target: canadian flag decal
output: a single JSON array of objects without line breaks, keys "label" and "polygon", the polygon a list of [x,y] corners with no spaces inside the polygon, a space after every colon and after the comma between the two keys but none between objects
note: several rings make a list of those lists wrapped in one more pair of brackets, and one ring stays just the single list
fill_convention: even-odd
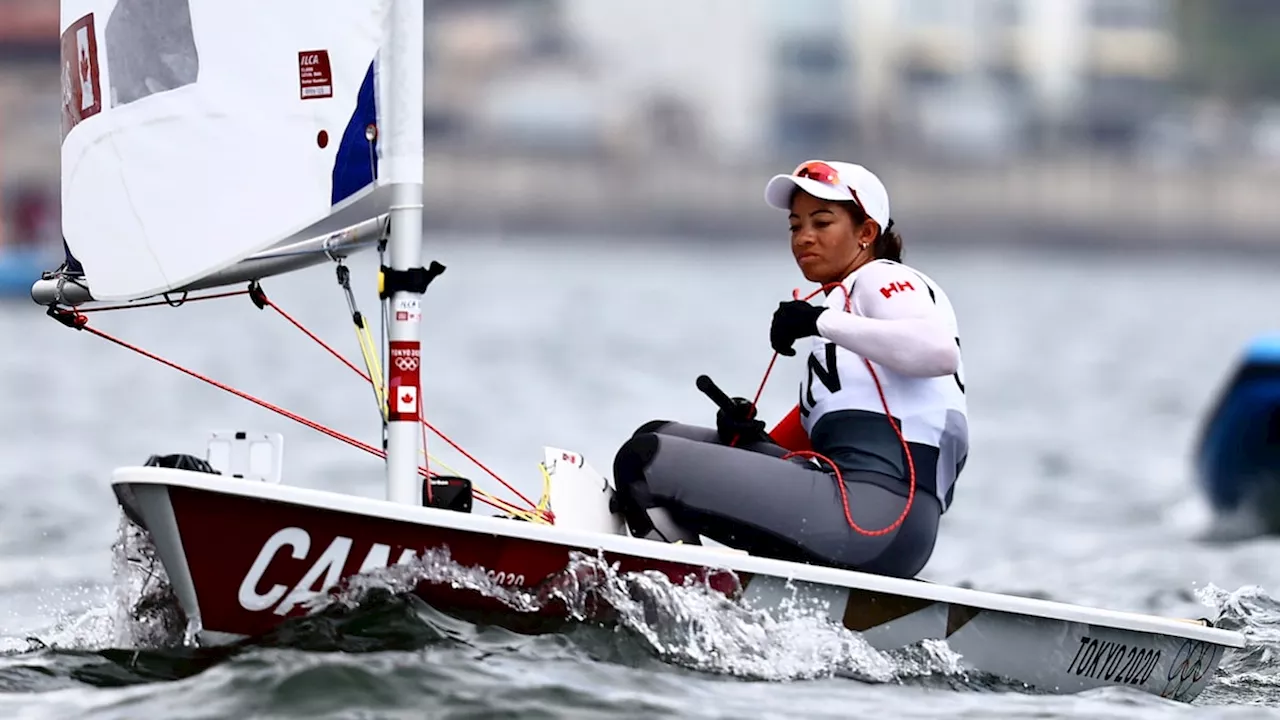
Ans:
[{"label": "canadian flag decal", "polygon": [[398,413],[412,414],[416,414],[417,410],[417,387],[413,386],[400,386],[396,398]]},{"label": "canadian flag decal", "polygon": [[103,109],[98,52],[94,23],[94,15],[90,13],[71,24],[61,35],[60,53],[62,69],[61,75],[62,117],[61,129],[63,139],[80,122],[99,113]]}]

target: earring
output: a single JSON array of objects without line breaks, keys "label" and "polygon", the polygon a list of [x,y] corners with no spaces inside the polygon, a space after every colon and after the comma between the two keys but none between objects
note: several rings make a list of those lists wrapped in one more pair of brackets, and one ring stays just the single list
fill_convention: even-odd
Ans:
[{"label": "earring", "polygon": [[860,247],[861,250],[866,250],[869,246],[869,244],[864,242],[865,243],[860,243],[859,247]]}]

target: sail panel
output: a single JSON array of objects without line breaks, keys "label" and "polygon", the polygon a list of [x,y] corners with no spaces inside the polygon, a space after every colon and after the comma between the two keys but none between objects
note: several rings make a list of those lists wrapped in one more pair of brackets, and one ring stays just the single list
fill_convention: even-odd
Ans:
[{"label": "sail panel", "polygon": [[127,300],[182,286],[313,227],[352,223],[352,207],[370,218],[386,210],[376,189],[381,161],[380,145],[366,140],[366,127],[377,122],[376,65],[388,18],[388,0],[62,0],[63,105],[62,204],[64,237],[101,300]]}]

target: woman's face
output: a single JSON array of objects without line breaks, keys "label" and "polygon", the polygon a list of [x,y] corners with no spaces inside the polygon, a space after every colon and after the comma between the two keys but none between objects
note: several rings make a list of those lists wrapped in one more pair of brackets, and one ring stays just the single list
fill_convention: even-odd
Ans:
[{"label": "woman's face", "polygon": [[792,200],[790,217],[791,248],[796,261],[806,280],[821,284],[841,281],[852,271],[872,257],[871,247],[877,233],[876,224],[869,220],[856,225],[847,208],[838,203],[820,199],[797,189]]}]

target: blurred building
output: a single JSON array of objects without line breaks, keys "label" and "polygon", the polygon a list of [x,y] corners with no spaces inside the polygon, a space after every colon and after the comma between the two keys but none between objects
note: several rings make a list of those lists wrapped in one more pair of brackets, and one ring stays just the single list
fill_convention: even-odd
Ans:
[{"label": "blurred building", "polygon": [[0,0],[0,63],[10,63],[35,60],[56,61],[58,56],[57,40],[60,6],[56,0]]},{"label": "blurred building", "polygon": [[[748,177],[814,156],[846,156],[909,174],[914,198],[930,195],[940,214],[987,203],[1003,211],[1013,191],[1029,193],[1016,201],[1036,212],[1056,212],[1066,185],[1075,188],[1075,202],[1130,204],[1135,186],[1150,192],[1150,205],[1195,206],[1206,177],[1163,172],[1170,167],[1220,168],[1211,185],[1253,187],[1253,175],[1280,166],[1280,105],[1255,102],[1253,126],[1230,118],[1255,98],[1280,96],[1280,72],[1240,84],[1235,55],[1223,56],[1272,0],[965,0],[425,0],[426,133],[429,189],[437,212],[454,209],[461,192],[452,173],[473,172],[502,193],[504,213],[542,213],[552,225],[568,213],[609,215],[610,208],[629,203],[646,209],[636,220],[661,224],[665,216],[705,220],[716,201],[734,218],[741,198],[759,193]],[[57,51],[58,3],[53,0],[0,0],[0,196],[0,232],[33,237],[47,215],[39,187],[57,197],[60,88]],[[1220,7],[1229,1],[1234,24],[1188,21],[1176,9]],[[1236,91],[1235,103],[1203,101],[1225,77]],[[1181,16],[1183,26],[1213,27],[1216,33],[1196,40],[1174,30]],[[1206,82],[1188,86],[1186,69],[1198,60]],[[1123,194],[1099,178],[1150,171],[1147,175],[1124,175]],[[1265,59],[1273,46],[1265,37],[1250,52]],[[1256,216],[1270,211],[1269,200],[1258,199]],[[1140,163],[1116,150],[1137,147]],[[1247,215],[1234,206],[1223,218]],[[698,163],[706,174],[686,172]]]},{"label": "blurred building", "polygon": [[811,157],[843,152],[858,140],[859,118],[875,109],[870,106],[864,72],[868,47],[861,45],[854,29],[860,27],[859,15],[868,11],[867,3],[838,0],[790,0],[786,2],[766,2],[762,4],[761,54],[767,69],[755,77],[769,86],[766,132],[756,143],[773,146],[779,155]]},{"label": "blurred building", "polygon": [[[974,162],[1066,142],[1115,146],[1130,143],[1156,121],[1175,93],[1180,54],[1173,28],[1174,0],[426,0],[427,134],[441,146],[478,152],[609,153],[632,157],[700,153],[715,161],[766,155],[792,157],[823,152],[949,152]],[[58,21],[55,0],[0,0],[0,91],[32,98],[30,116],[46,110],[38,66],[43,57],[56,64],[56,44],[49,34]],[[26,120],[7,118],[10,136],[23,135]]]},{"label": "blurred building", "polygon": [[[846,104],[827,113],[826,128],[842,126],[843,133],[871,145],[890,143],[901,149],[937,147],[966,152],[970,156],[1017,152],[1067,137],[1089,143],[1110,144],[1132,140],[1177,90],[1178,52],[1171,0],[809,0],[774,4],[777,16],[793,16],[789,22],[773,22],[778,46],[800,45],[809,56],[829,59],[825,67],[810,66],[811,76],[778,75],[794,89],[778,95],[789,98],[807,93],[832,94],[832,75],[840,77]],[[797,38],[798,14],[809,15],[806,35]],[[796,54],[779,53],[778,62],[786,62]],[[777,130],[785,135],[787,123],[779,122]]]},{"label": "blurred building", "polygon": [[[57,126],[60,99],[58,31],[60,4],[53,0],[0,0],[0,247],[25,244],[46,244],[57,238],[56,215],[59,136]],[[0,276],[6,272],[4,255],[0,252]]]},{"label": "blurred building", "polygon": [[568,152],[599,144],[601,101],[596,95],[598,75],[591,64],[576,54],[563,21],[559,0],[429,0],[426,4],[426,105],[428,138],[442,137],[478,150],[499,151],[511,145],[554,152]]},{"label": "blurred building", "polygon": [[700,151],[729,158],[758,150],[768,136],[777,87],[791,87],[786,68],[761,50],[769,40],[769,8],[784,5],[774,0],[429,0],[427,18],[429,127],[453,146],[458,142],[490,152],[502,146],[563,152],[603,152],[633,157]]},{"label": "blurred building", "polygon": [[[1163,109],[1176,88],[1178,58],[1172,1],[1166,0],[881,0],[859,3],[864,15],[856,21],[856,45],[863,49],[868,73],[884,75],[868,89],[868,102],[907,111],[907,117],[916,117],[928,134],[941,122],[932,115],[989,116],[986,126],[993,144],[997,135],[1035,141],[1046,131],[1051,138],[1065,131],[1093,144],[1130,141],[1148,120]],[[978,143],[976,119],[969,124]]]},{"label": "blurred building", "polygon": [[[776,80],[770,76],[781,68],[764,44],[769,40],[766,9],[783,3],[759,0],[561,0],[567,26],[573,32],[582,56],[597,68],[601,81],[597,89],[615,140],[643,153],[670,151],[685,153],[695,149],[726,159],[759,151],[769,125]],[[785,4],[804,4],[805,0],[787,0]]]},{"label": "blurred building", "polygon": [[1178,59],[1171,0],[707,0],[561,0],[559,13],[587,61],[609,80],[601,96],[615,117],[664,95],[669,106],[682,106],[693,132],[720,144],[723,152],[745,152],[766,147],[789,154],[848,146],[942,147],[977,155],[1006,154],[1065,137],[1109,145],[1132,140],[1174,93]]}]

